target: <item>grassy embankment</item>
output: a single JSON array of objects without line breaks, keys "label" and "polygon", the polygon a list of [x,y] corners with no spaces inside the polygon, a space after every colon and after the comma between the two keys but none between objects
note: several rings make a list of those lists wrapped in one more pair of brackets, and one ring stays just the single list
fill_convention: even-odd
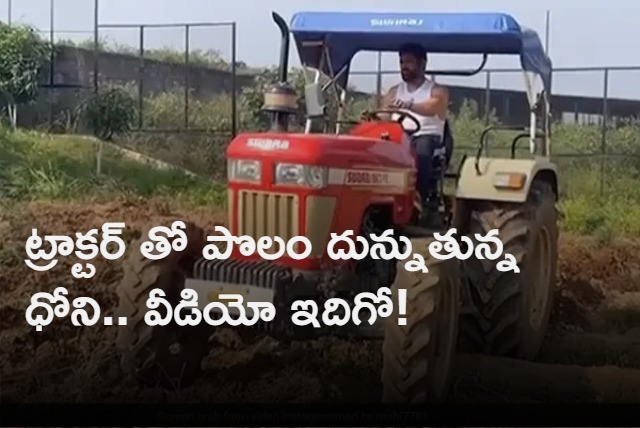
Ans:
[{"label": "grassy embankment", "polygon": [[104,144],[101,160],[102,175],[96,175],[96,161],[99,145],[96,140],[76,135],[52,135],[31,131],[19,131],[15,133],[0,127],[0,196],[5,202],[82,200],[87,202],[108,200],[113,198],[146,197],[169,197],[179,203],[197,206],[225,204],[224,185],[196,176],[192,176],[178,169],[164,168],[133,159],[110,145]]}]

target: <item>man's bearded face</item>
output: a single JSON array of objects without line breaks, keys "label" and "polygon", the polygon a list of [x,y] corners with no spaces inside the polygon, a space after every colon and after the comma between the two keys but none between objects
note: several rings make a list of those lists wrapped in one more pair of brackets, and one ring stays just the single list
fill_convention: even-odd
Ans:
[{"label": "man's bearded face", "polygon": [[411,54],[404,54],[400,56],[400,68],[402,79],[405,81],[410,81],[414,80],[418,77],[424,72],[424,61]]}]

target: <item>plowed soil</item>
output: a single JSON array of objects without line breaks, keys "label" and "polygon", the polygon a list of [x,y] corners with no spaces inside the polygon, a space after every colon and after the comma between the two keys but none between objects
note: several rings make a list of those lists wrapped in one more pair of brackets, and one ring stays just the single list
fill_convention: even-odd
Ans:
[{"label": "plowed soil", "polygon": [[[117,326],[74,327],[68,319],[60,320],[38,332],[25,322],[25,312],[34,293],[66,286],[71,297],[88,296],[98,300],[104,315],[110,315],[116,304],[115,286],[122,276],[121,261],[95,260],[97,274],[93,279],[75,280],[70,272],[74,257],[65,258],[49,272],[33,272],[24,265],[24,244],[34,227],[41,234],[66,235],[99,227],[107,221],[124,221],[127,225],[126,240],[136,238],[149,227],[187,219],[210,229],[224,220],[224,213],[174,211],[162,200],[127,201],[92,206],[40,203],[5,208],[0,215],[0,293],[0,388],[2,401],[113,402],[131,401],[148,402],[275,402],[348,401],[377,402],[381,396],[380,372],[381,362],[380,343],[376,341],[347,341],[329,338],[310,342],[282,344],[268,338],[252,343],[244,343],[230,330],[224,330],[214,338],[202,378],[193,387],[178,391],[148,388],[123,380],[113,346]],[[640,402],[640,241],[619,241],[605,245],[588,238],[562,234],[559,269],[551,331],[537,362],[526,362],[482,356],[459,355],[456,364],[456,375],[450,399],[460,402],[477,401],[492,402],[595,401]]]}]

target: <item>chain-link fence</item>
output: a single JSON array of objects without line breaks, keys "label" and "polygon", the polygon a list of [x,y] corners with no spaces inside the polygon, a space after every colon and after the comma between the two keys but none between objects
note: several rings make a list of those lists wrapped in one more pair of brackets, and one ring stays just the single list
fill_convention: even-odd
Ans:
[{"label": "chain-link fence", "polygon": [[[132,49],[121,46],[119,51],[101,49],[100,39],[96,42],[98,76],[94,76],[94,85],[96,92],[100,85],[113,83],[113,77],[121,70],[137,70],[137,75],[121,76],[121,81],[129,77],[130,90],[136,95],[138,102],[138,118],[135,131],[160,132],[213,132],[228,135],[235,135],[237,128],[237,116],[236,97],[231,96],[222,123],[203,123],[198,120],[198,101],[209,99],[218,94],[237,94],[236,22],[213,22],[209,23],[161,24],[154,25],[138,24],[98,24],[101,36],[105,30],[134,33],[140,43]],[[172,117],[154,118],[153,104],[159,94],[172,94],[171,100],[179,103]],[[198,31],[201,37],[208,31],[212,44],[222,45],[221,40],[227,39],[225,49],[230,53],[228,61],[219,50],[193,50],[191,46],[192,40]],[[148,40],[163,39],[182,40],[183,49],[148,49]],[[223,32],[227,34],[214,34]]]},{"label": "chain-link fence", "polygon": [[[552,130],[552,159],[558,167],[561,180],[563,196],[580,197],[597,197],[605,201],[608,196],[618,196],[640,200],[640,191],[635,184],[640,174],[640,94],[631,92],[640,86],[640,67],[622,67],[556,68],[553,74],[553,88],[577,87],[574,93],[552,90],[551,104],[554,123]],[[514,74],[522,70],[487,70],[480,73],[485,83],[484,87],[464,87],[448,84],[446,77],[438,76],[437,81],[450,87],[452,119],[456,140],[456,160],[465,155],[475,155],[482,131],[486,125],[499,122],[503,124],[528,126],[530,118],[525,92],[503,89],[505,81],[513,80]],[[375,70],[351,72],[355,75],[377,80],[378,96],[389,86],[385,81],[401,81],[398,71]],[[488,154],[496,156],[509,156],[513,133],[500,131],[491,136]],[[527,151],[524,144],[521,151]],[[457,167],[454,160],[452,167]]]},{"label": "chain-link fence", "polygon": [[[183,23],[150,25],[144,24],[98,24],[94,44],[94,62],[93,85],[95,92],[107,86],[124,86],[137,101],[137,119],[133,129],[126,138],[119,139],[118,144],[158,159],[173,163],[198,173],[220,176],[224,146],[237,134],[237,106],[239,86],[237,69],[239,65],[236,53],[236,22],[212,22],[207,23]],[[137,46],[120,45],[116,48],[106,49],[102,41],[112,39],[138,40]],[[171,48],[158,48],[164,39],[174,42]],[[175,48],[175,41],[181,41],[182,48]]]},{"label": "chain-link fence", "polygon": [[[137,112],[132,131],[126,137],[117,139],[117,144],[205,175],[217,176],[224,147],[238,131],[238,93],[241,86],[253,82],[253,77],[239,74],[238,70],[246,69],[246,65],[236,58],[236,22],[199,22],[156,24],[139,23],[127,24],[102,22],[99,12],[101,2],[97,0],[79,5],[73,0],[32,0],[30,6],[48,7],[49,28],[13,18],[9,10],[7,23],[16,25],[25,23],[38,29],[42,37],[54,46],[49,63],[42,71],[39,95],[34,102],[19,107],[18,126],[56,133],[92,133],[81,118],[81,105],[97,92],[110,87],[125,88],[135,100]],[[81,13],[92,28],[71,31],[56,25],[56,17],[70,8],[83,9]],[[16,17],[24,14],[28,5],[14,2],[8,6]]]},{"label": "chain-link fence", "polygon": [[[43,74],[41,93],[35,103],[20,108],[18,119],[21,126],[59,132],[86,132],[77,114],[77,107],[97,90],[109,86],[127,87],[136,101],[138,113],[131,136],[118,140],[118,144],[206,175],[218,175],[222,172],[224,147],[241,127],[241,89],[254,83],[256,74],[236,57],[237,28],[234,22],[155,24],[113,24],[101,22],[98,12],[98,0],[84,4],[89,14],[93,5],[93,29],[69,32],[54,28],[54,1],[42,0],[43,6],[50,5],[50,27],[41,33],[57,45],[53,59]],[[640,126],[637,116],[640,110],[640,67],[556,68],[553,76],[552,109],[555,123],[552,138],[552,158],[558,164],[565,196],[594,195],[600,198],[613,194],[636,197],[634,180],[640,173]],[[487,70],[474,79],[485,83],[476,87],[458,86],[439,76],[438,80],[451,88],[453,121],[456,139],[456,155],[473,154],[485,126],[498,121],[504,124],[528,124],[528,108],[524,92],[505,89],[505,82],[516,81],[518,70]],[[381,60],[376,71],[351,71],[354,77],[374,81],[377,95],[400,78],[398,71],[383,71]],[[505,132],[491,136],[489,155],[508,154],[512,137]],[[68,0],[55,0],[58,8],[71,7]],[[566,92],[567,86],[576,88],[573,93]]]},{"label": "chain-link fence", "polygon": [[[62,6],[77,7],[68,0],[41,0],[26,2],[20,2],[9,0],[0,0],[0,7],[6,10],[7,16],[6,21],[9,25],[16,24],[27,24],[35,28],[43,39],[47,40],[53,47],[50,59],[46,67],[41,71],[40,90],[34,102],[21,106],[17,117],[19,126],[60,133],[82,130],[82,127],[78,120],[78,106],[91,95],[91,88],[87,80],[82,78],[83,60],[70,52],[71,46],[76,46],[75,40],[85,41],[92,36],[93,32],[89,29],[84,30],[80,29],[70,30],[56,28],[55,21]],[[35,6],[41,9],[48,9],[48,28],[42,28],[29,22],[22,22],[23,15],[26,10]]]}]

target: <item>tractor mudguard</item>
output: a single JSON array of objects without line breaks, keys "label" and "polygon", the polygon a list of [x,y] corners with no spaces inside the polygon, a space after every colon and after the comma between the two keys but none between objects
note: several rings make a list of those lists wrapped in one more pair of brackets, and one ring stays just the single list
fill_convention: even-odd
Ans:
[{"label": "tractor mudguard", "polygon": [[525,202],[533,179],[541,179],[550,183],[557,196],[558,190],[556,166],[546,158],[539,157],[531,159],[480,158],[476,170],[476,159],[471,157],[466,159],[461,169],[457,185],[456,198],[461,199],[512,202]]}]

